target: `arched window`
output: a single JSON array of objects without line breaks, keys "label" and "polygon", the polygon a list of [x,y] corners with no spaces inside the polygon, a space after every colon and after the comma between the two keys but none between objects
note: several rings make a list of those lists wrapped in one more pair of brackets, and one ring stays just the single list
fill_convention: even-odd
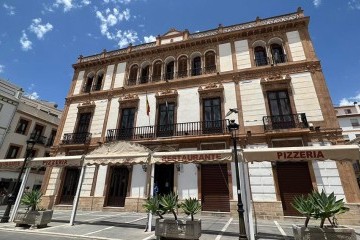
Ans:
[{"label": "arched window", "polygon": [[178,76],[179,78],[186,77],[187,77],[187,57],[185,56],[181,56],[178,60]]},{"label": "arched window", "polygon": [[85,93],[89,93],[91,90],[95,74],[94,73],[90,73],[89,75],[88,73],[86,80],[83,91]]},{"label": "arched window", "polygon": [[102,84],[103,84],[104,76],[104,72],[102,71],[98,73],[96,77],[96,81],[93,87],[93,91],[97,91],[101,90]]},{"label": "arched window", "polygon": [[267,53],[266,55],[266,50],[265,48],[261,46],[257,46],[257,48],[256,46],[254,50],[255,60],[256,66],[261,66],[266,65],[268,64]]},{"label": "arched window", "polygon": [[161,74],[162,62],[159,60],[155,62],[153,66],[152,81],[157,81],[161,80]]},{"label": "arched window", "polygon": [[170,80],[174,78],[174,61],[171,61],[167,63],[166,66],[166,71],[165,78],[166,80]]},{"label": "arched window", "polygon": [[208,73],[212,73],[216,72],[216,56],[214,51],[208,51],[205,55],[205,72]]},{"label": "arched window", "polygon": [[199,56],[195,57],[194,57],[192,61],[192,76],[194,76],[201,75],[202,71],[201,70],[201,57]]},{"label": "arched window", "polygon": [[136,85],[137,78],[138,72],[138,67],[137,65],[133,65],[130,69],[130,71],[128,81],[128,85]]},{"label": "arched window", "polygon": [[283,50],[282,46],[278,44],[274,43],[275,44],[271,44],[270,46],[272,57],[273,63],[275,64],[282,63],[286,62],[286,57]]},{"label": "arched window", "polygon": [[149,73],[150,65],[146,65],[148,66],[144,66],[141,70],[140,82],[141,84],[146,83],[150,82],[149,81]]}]

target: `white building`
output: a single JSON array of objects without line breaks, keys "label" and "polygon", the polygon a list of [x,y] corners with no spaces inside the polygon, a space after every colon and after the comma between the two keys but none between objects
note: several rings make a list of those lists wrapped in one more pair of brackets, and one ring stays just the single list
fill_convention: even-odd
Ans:
[{"label": "white building", "polygon": [[349,106],[341,106],[335,107],[336,113],[337,119],[338,117],[339,124],[343,131],[343,134],[345,141],[350,141],[355,139],[356,138],[360,138],[360,108],[358,103],[354,101],[354,104]]},{"label": "white building", "polygon": [[[13,159],[25,157],[26,149],[26,142],[32,137],[37,140],[31,153],[32,157],[43,157],[50,156],[50,147],[52,146],[62,112],[61,110],[57,109],[55,104],[47,102],[30,99],[22,95],[22,89],[4,80],[0,80],[0,128],[0,159]],[[0,171],[0,191],[7,192],[11,189],[18,176],[18,171]],[[45,169],[33,169],[27,184],[30,188],[40,188]]]}]

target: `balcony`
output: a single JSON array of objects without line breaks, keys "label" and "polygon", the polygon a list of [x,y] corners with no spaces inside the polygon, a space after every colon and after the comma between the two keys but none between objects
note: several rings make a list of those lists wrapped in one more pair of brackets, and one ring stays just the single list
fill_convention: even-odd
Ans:
[{"label": "balcony", "polygon": [[36,144],[40,144],[44,145],[46,141],[46,139],[47,137],[39,135],[38,133],[34,132],[30,134],[30,139],[34,139]]},{"label": "balcony", "polygon": [[64,136],[62,142],[64,144],[89,144],[91,139],[92,134],[87,132],[82,132],[84,133],[70,133],[64,134]]},{"label": "balcony", "polygon": [[139,127],[116,129],[108,129],[106,137],[107,141],[126,140],[157,139],[155,138],[170,137],[197,136],[208,135],[215,135],[228,134],[227,124],[226,120],[217,120],[219,121],[192,122],[171,124],[165,125],[160,125]]},{"label": "balcony", "polygon": [[307,128],[309,127],[305,113],[301,113],[299,114],[284,115],[270,116],[264,116],[263,118],[263,122],[265,131],[279,130],[281,129],[302,128]]}]

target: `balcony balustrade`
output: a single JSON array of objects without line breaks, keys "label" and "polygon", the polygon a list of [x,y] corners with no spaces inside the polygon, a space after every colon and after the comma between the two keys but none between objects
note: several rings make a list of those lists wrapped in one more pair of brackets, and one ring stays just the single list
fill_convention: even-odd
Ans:
[{"label": "balcony balustrade", "polygon": [[44,145],[46,141],[47,137],[39,135],[38,133],[34,132],[30,134],[30,139],[34,139],[36,143],[36,144],[40,144]]},{"label": "balcony balustrade", "polygon": [[64,134],[62,142],[64,144],[89,144],[91,139],[92,134],[87,132],[83,132],[81,133],[70,133]]},{"label": "balcony balustrade", "polygon": [[263,122],[265,131],[269,131],[282,129],[299,128],[307,128],[309,127],[305,113],[301,113],[299,114],[282,115],[272,116],[264,116],[263,118]]},{"label": "balcony balustrade", "polygon": [[163,125],[148,126],[128,128],[114,129],[109,129],[107,132],[107,141],[126,140],[130,140],[153,139],[163,137],[169,137],[192,136],[210,135],[214,135],[228,134],[227,124],[226,120],[220,120],[216,121],[205,121],[195,122],[179,123]]}]

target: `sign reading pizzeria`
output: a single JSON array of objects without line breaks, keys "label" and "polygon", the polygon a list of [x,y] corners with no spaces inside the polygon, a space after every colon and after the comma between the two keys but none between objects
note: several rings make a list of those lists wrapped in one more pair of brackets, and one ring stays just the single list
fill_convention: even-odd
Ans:
[{"label": "sign reading pizzeria", "polygon": [[321,151],[290,151],[288,152],[277,152],[277,158],[278,160],[293,159],[323,159],[325,158],[323,152]]}]

